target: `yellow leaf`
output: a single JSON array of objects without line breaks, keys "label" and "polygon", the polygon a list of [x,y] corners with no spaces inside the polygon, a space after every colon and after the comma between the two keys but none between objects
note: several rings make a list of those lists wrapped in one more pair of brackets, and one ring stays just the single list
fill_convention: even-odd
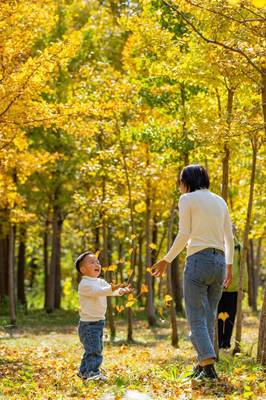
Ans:
[{"label": "yellow leaf", "polygon": [[141,292],[142,294],[150,292],[149,291],[148,286],[146,284],[142,284],[141,287]]},{"label": "yellow leaf", "polygon": [[229,319],[229,314],[226,312],[222,312],[218,314],[218,319],[222,319],[220,320],[225,321],[228,317]]},{"label": "yellow leaf", "polygon": [[110,271],[116,271],[117,269],[117,265],[113,264],[115,265],[111,265],[107,267],[107,270]]},{"label": "yellow leaf", "polygon": [[135,300],[133,295],[131,292],[128,297],[128,301],[130,301]]},{"label": "yellow leaf", "polygon": [[136,234],[132,234],[134,235],[131,235],[131,240],[134,240],[136,238]]},{"label": "yellow leaf", "polygon": [[168,295],[165,295],[164,299],[166,304],[170,303],[172,301],[172,297],[171,296],[167,294]]},{"label": "yellow leaf", "polygon": [[134,305],[135,301],[129,301],[127,302],[125,307],[130,308]]},{"label": "yellow leaf", "polygon": [[122,313],[120,312],[124,311],[125,307],[122,305],[120,306],[116,306],[116,311],[117,309],[118,313]]},{"label": "yellow leaf", "polygon": [[134,249],[132,248],[130,248],[129,251],[129,255],[131,255]]},{"label": "yellow leaf", "polygon": [[149,246],[151,249],[156,249],[157,248],[156,244],[152,243],[150,243]]},{"label": "yellow leaf", "polygon": [[147,266],[146,271],[151,274],[152,272],[151,268],[149,266],[148,268]]}]

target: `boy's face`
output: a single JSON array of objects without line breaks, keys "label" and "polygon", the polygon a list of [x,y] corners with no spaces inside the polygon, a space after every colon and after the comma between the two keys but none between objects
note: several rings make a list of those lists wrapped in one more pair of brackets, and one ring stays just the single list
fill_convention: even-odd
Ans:
[{"label": "boy's face", "polygon": [[87,276],[91,277],[96,278],[100,275],[101,271],[101,265],[97,257],[93,255],[86,255],[81,264],[80,269],[81,274]]}]

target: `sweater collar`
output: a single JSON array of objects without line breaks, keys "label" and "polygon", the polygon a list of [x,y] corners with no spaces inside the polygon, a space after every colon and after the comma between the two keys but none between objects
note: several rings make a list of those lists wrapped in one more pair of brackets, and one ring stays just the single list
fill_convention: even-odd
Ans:
[{"label": "sweater collar", "polygon": [[82,276],[82,279],[90,280],[94,281],[98,279],[97,277],[93,277],[85,276],[86,275]]}]

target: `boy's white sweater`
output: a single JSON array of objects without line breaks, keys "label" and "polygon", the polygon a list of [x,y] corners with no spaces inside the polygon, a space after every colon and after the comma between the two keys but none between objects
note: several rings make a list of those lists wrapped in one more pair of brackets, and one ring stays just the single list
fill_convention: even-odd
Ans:
[{"label": "boy's white sweater", "polygon": [[120,296],[119,290],[112,291],[111,285],[104,280],[105,279],[83,276],[79,284],[78,289],[79,300],[80,304],[80,308],[79,313],[81,321],[93,322],[105,319],[105,315],[107,307],[107,296]]}]

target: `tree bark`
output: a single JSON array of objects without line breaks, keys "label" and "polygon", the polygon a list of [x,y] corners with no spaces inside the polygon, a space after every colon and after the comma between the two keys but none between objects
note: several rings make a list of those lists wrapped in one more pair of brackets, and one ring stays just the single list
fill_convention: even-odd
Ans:
[{"label": "tree bark", "polygon": [[49,236],[49,220],[48,215],[45,221],[45,224],[43,236],[43,251],[44,271],[44,282],[45,292],[44,305],[44,309],[48,309],[48,302],[49,284],[48,280],[49,260],[49,254],[48,250]]},{"label": "tree bark", "polygon": [[229,137],[231,126],[232,116],[233,106],[234,90],[228,87],[227,90],[227,114],[226,118],[227,126],[227,136],[224,147],[224,155],[222,163],[223,168],[222,189],[222,196],[223,198],[227,203],[228,199],[228,193],[229,171],[229,167],[230,151],[228,145]]},{"label": "tree bark", "polygon": [[182,298],[181,279],[180,274],[179,257],[177,256],[173,261],[171,264],[171,276],[172,288],[173,296],[175,304],[175,309],[176,313],[179,313],[183,315],[184,313],[182,302]]},{"label": "tree bark", "polygon": [[[167,271],[167,290],[168,294],[172,297],[172,301],[170,303],[170,313],[172,332],[171,338],[171,342],[173,347],[178,347],[178,333],[177,326],[176,313],[174,303],[174,298],[172,286],[172,265],[170,264]],[[172,244],[173,228],[174,215],[176,207],[176,203],[174,199],[173,204],[171,210],[168,226],[168,234],[167,247],[169,250]]]},{"label": "tree bark", "polygon": [[4,224],[0,224],[0,302],[2,302],[6,296],[7,298],[8,296],[8,247],[9,241],[8,234],[5,230]]},{"label": "tree bark", "polygon": [[250,181],[250,187],[248,204],[247,209],[247,213],[245,226],[243,238],[243,249],[241,255],[240,264],[239,279],[238,288],[237,309],[236,330],[235,343],[235,347],[233,351],[234,354],[238,353],[241,349],[242,324],[242,309],[243,291],[243,287],[244,269],[247,255],[248,241],[248,236],[250,228],[253,199],[255,179],[256,170],[257,154],[257,146],[256,139],[251,140],[252,146],[252,167]]},{"label": "tree bark", "polygon": [[60,264],[61,238],[62,224],[63,222],[59,206],[56,201],[58,197],[56,193],[55,200],[55,204],[53,207],[52,233],[52,242],[51,257],[48,270],[48,287],[47,306],[46,311],[49,313],[54,311],[54,309],[60,306],[61,291],[60,284]]},{"label": "tree bark", "polygon": [[[146,253],[146,266],[151,268],[151,250],[150,246],[151,240],[151,179],[149,175],[146,178],[146,204],[145,227],[145,231]],[[148,287],[147,300],[147,317],[149,326],[152,327],[156,325],[156,320],[154,303],[153,298],[152,277],[150,272],[146,270],[146,283]],[[149,148],[147,144],[146,151],[146,169],[148,169],[150,164]]]},{"label": "tree bark", "polygon": [[17,272],[17,294],[18,302],[22,305],[26,307],[27,305],[25,291],[25,263],[26,247],[25,242],[26,244],[26,230],[24,226],[20,226],[19,239],[18,259]]},{"label": "tree bark", "polygon": [[14,226],[10,226],[9,236],[8,257],[8,281],[9,285],[8,285],[9,307],[9,313],[10,323],[12,326],[16,326],[16,315],[15,294],[15,283],[14,262],[14,250],[15,234],[15,230]]},{"label": "tree bark", "polygon": [[255,272],[255,263],[254,248],[253,239],[249,239],[249,246],[247,252],[247,256],[248,276],[248,301],[249,305],[252,309],[252,311],[257,311],[256,299],[257,295],[256,290],[256,284],[255,279],[256,281]]},{"label": "tree bark", "polygon": [[262,309],[261,313],[259,330],[258,347],[257,359],[262,365],[266,365],[266,289],[265,287],[264,293],[264,297]]}]

